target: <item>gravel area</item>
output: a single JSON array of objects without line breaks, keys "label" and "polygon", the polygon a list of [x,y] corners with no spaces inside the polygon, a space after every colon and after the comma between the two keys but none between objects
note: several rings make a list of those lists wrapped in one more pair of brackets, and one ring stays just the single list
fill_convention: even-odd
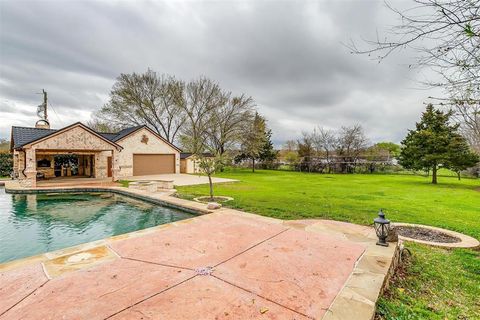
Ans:
[{"label": "gravel area", "polygon": [[454,243],[461,242],[461,239],[436,230],[418,227],[400,226],[396,226],[396,229],[399,235],[406,237],[415,239],[440,243]]}]

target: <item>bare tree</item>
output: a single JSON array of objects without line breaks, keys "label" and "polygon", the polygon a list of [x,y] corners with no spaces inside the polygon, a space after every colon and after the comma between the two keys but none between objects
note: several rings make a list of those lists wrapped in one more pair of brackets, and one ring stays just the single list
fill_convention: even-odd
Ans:
[{"label": "bare tree", "polygon": [[117,79],[110,93],[110,99],[108,103],[104,105],[94,118],[101,123],[108,123],[115,127],[123,127],[135,125],[146,125],[151,128],[170,142],[174,142],[185,120],[184,108],[181,105],[185,84],[171,76],[165,75],[159,76],[153,70],[149,70],[142,74],[133,73],[131,74],[121,74]]},{"label": "bare tree", "polygon": [[231,93],[223,93],[227,98],[225,103],[216,108],[212,114],[213,119],[211,120],[216,123],[208,128],[209,134],[215,146],[217,153],[224,155],[227,150],[233,148],[235,144],[240,142],[246,126],[253,121],[255,105],[253,99],[245,95],[241,95],[237,97],[231,97]]},{"label": "bare tree", "polygon": [[350,127],[342,127],[339,133],[338,139],[338,143],[336,152],[338,157],[340,157],[342,161],[341,165],[342,169],[342,172],[354,172],[358,160],[361,154],[366,148],[368,144],[368,140],[365,135],[364,131],[361,125],[357,124]]},{"label": "bare tree", "polygon": [[456,121],[460,124],[460,132],[467,140],[473,150],[480,154],[480,91],[468,88],[465,90],[460,90],[451,93],[451,98],[442,99],[438,98],[435,100],[437,101],[436,105],[440,107],[445,108],[452,113],[452,119]]},{"label": "bare tree", "polygon": [[387,7],[400,17],[400,23],[390,28],[385,37],[377,36],[377,40],[367,41],[368,48],[359,48],[353,41],[349,46],[354,53],[373,55],[375,59],[382,60],[394,52],[409,48],[415,50],[418,54],[416,65],[429,67],[440,75],[442,80],[438,82],[428,82],[429,85],[443,87],[449,90],[458,90],[466,86],[473,86],[478,92],[480,85],[480,6],[478,0],[412,0],[413,8],[401,11],[386,3]]},{"label": "bare tree", "polygon": [[87,126],[92,129],[98,132],[106,133],[110,133],[119,131],[120,130],[124,128],[122,127],[117,127],[112,124],[112,123],[100,120],[95,114],[94,114],[92,118],[87,122]]},{"label": "bare tree", "polygon": [[455,118],[459,119],[460,125],[460,131],[467,140],[470,146],[480,155],[480,100],[474,103],[468,104],[461,100],[459,103],[455,105],[453,109]]},{"label": "bare tree", "polygon": [[335,132],[324,128],[319,126],[320,127],[315,128],[312,134],[312,139],[313,145],[319,155],[321,154],[325,157],[326,163],[327,161],[328,172],[331,173],[332,165],[334,160],[333,157],[334,152],[337,146],[337,138]]},{"label": "bare tree", "polygon": [[[303,131],[301,139],[297,140],[298,150],[298,154],[300,158],[301,156],[302,162],[301,167],[306,167],[306,169],[309,173],[311,170],[311,165],[313,158],[315,155],[314,138],[312,133],[307,132]],[[302,170],[302,168],[299,169]]]},{"label": "bare tree", "polygon": [[186,116],[185,126],[183,127],[180,139],[183,147],[193,153],[201,171],[208,176],[210,191],[210,199],[214,201],[214,192],[213,188],[212,175],[223,166],[223,158],[217,147],[217,141],[212,134],[211,128],[218,126],[220,118],[215,114],[228,102],[228,97],[221,89],[218,83],[203,77],[188,83],[181,100],[181,105]]}]

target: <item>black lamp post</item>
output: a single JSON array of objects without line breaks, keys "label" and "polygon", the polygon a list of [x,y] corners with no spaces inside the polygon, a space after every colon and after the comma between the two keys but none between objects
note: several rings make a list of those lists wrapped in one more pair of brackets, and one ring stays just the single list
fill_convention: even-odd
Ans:
[{"label": "black lamp post", "polygon": [[378,214],[378,217],[374,219],[374,226],[376,234],[379,240],[376,244],[378,245],[387,247],[389,243],[385,240],[387,239],[390,228],[390,221],[387,219],[385,219],[385,215],[381,209]]}]

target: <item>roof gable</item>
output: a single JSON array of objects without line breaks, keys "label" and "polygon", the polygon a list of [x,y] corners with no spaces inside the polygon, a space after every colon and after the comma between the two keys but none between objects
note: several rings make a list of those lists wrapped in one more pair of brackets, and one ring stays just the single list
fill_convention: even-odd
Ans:
[{"label": "roof gable", "polygon": [[162,141],[166,144],[179,152],[182,150],[165,139],[160,135],[145,125],[135,127],[127,128],[119,132],[117,138],[113,141],[117,142],[138,131],[142,129],[146,129],[147,130],[156,137]]},{"label": "roof gable", "polygon": [[[119,150],[123,148],[114,142],[96,132],[83,124],[79,122],[73,124],[58,130],[51,129],[29,128],[22,128],[25,129],[31,129],[29,130],[16,130],[20,138],[20,142],[30,140],[21,144],[16,141],[14,142],[15,148],[20,148],[28,145],[37,144],[48,139],[56,137],[56,136],[76,128],[80,128],[92,135],[98,138],[108,144],[113,146]],[[38,130],[47,130],[50,132],[41,132]],[[29,137],[27,134],[36,131]],[[14,128],[12,128],[12,136],[13,134]]]},{"label": "roof gable", "polygon": [[80,126],[84,129],[115,146],[118,148],[123,148],[115,142],[121,140],[143,128],[174,149],[180,152],[182,150],[169,142],[160,135],[147,126],[143,125],[126,128],[116,133],[107,133],[97,132],[86,126],[80,122],[78,122],[61,129],[47,129],[31,127],[23,127],[13,126],[11,134],[11,149],[19,149],[26,145],[41,141],[43,139],[68,130],[76,126]]}]

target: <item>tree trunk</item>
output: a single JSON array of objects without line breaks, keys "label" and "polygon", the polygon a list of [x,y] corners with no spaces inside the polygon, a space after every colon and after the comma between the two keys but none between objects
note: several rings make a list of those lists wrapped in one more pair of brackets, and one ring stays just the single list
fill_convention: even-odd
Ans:
[{"label": "tree trunk", "polygon": [[208,177],[209,181],[210,195],[210,200],[213,201],[214,201],[213,185],[211,176],[209,173]]},{"label": "tree trunk", "polygon": [[255,160],[256,159],[252,158],[252,172],[255,172]]},{"label": "tree trunk", "polygon": [[457,175],[459,182],[461,179],[461,175],[460,171],[457,171]]},{"label": "tree trunk", "polygon": [[437,168],[436,164],[435,164],[432,169],[432,184],[437,184]]}]

